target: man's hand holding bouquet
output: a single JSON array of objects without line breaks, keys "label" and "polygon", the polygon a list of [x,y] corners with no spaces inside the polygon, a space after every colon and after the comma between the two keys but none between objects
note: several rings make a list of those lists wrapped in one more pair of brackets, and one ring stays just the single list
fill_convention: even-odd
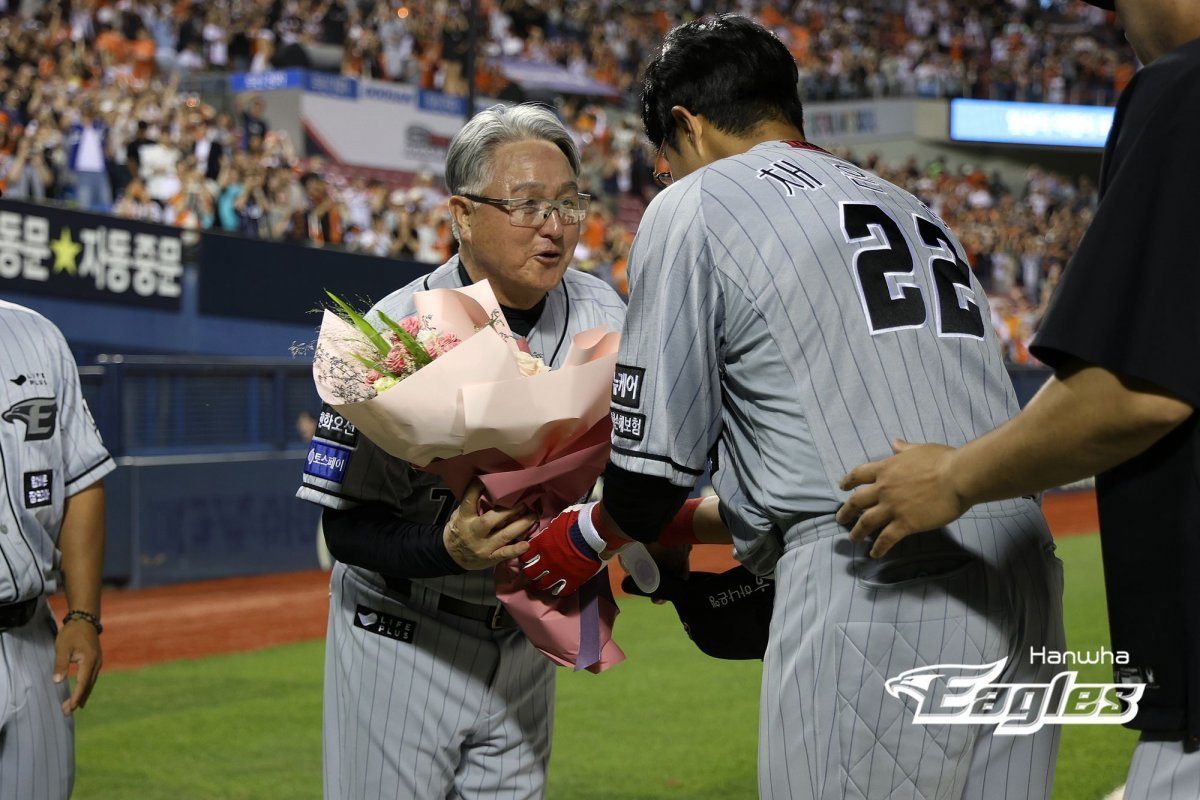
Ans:
[{"label": "man's hand holding bouquet", "polygon": [[[320,396],[386,453],[439,475],[461,501],[475,479],[483,485],[480,508],[528,509],[538,521],[530,530],[543,529],[557,514],[587,494],[607,462],[610,432],[609,401],[619,335],[597,327],[575,336],[562,368],[551,370],[520,346],[524,343],[510,331],[487,280],[461,289],[441,289],[415,293],[416,314],[396,321],[378,313],[378,321],[365,319],[337,297],[333,298],[340,312],[325,311],[314,358],[314,378]],[[516,563],[508,561],[496,567],[497,595],[533,643],[557,663],[598,673],[625,657],[610,637],[616,612],[604,573],[592,578],[578,594],[563,598],[527,590],[527,581]],[[514,555],[525,551],[526,545],[512,545]]]}]

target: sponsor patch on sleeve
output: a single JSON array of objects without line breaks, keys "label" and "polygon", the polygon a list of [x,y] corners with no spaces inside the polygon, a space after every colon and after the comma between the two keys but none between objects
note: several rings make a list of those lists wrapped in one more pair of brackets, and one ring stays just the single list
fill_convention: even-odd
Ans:
[{"label": "sponsor patch on sleeve", "polygon": [[640,408],[645,371],[641,368],[627,366],[618,364],[615,369],[611,399],[614,404],[632,408]]},{"label": "sponsor patch on sleeve", "polygon": [[352,451],[345,447],[320,441],[314,438],[310,445],[306,460],[304,472],[309,475],[336,483],[341,483],[344,477],[350,455]]},{"label": "sponsor patch on sleeve", "polygon": [[614,432],[620,436],[642,442],[644,436],[645,416],[641,414],[629,413],[613,409],[610,413]]},{"label": "sponsor patch on sleeve", "polygon": [[353,424],[328,406],[324,405],[319,415],[315,436],[336,443],[353,448],[357,443],[357,429]]},{"label": "sponsor patch on sleeve", "polygon": [[353,625],[368,632],[398,641],[408,643],[412,642],[415,634],[416,622],[378,611],[361,605],[357,605],[353,621]]},{"label": "sponsor patch on sleeve", "polygon": [[50,506],[53,501],[52,495],[53,477],[52,470],[24,472],[24,500],[26,508],[34,508]]}]

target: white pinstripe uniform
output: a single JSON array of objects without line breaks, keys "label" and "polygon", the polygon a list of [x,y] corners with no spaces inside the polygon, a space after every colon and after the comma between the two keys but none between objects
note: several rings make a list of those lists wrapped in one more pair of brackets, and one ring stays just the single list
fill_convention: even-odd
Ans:
[{"label": "white pinstripe uniform", "polygon": [[985,297],[962,258],[960,244],[928,209],[910,194],[833,156],[800,143],[766,142],[679,180],[653,201],[639,229],[630,257],[631,297],[614,386],[614,464],[690,487],[716,445],[715,487],[728,514],[738,557],[760,573],[775,569],[777,593],[763,678],[759,746],[759,790],[763,798],[1047,798],[1059,732],[1051,726],[1032,736],[999,737],[986,727],[914,725],[909,707],[884,691],[883,681],[907,669],[936,664],[982,664],[1009,657],[1003,682],[1049,678],[1028,664],[1029,645],[1062,648],[1061,570],[1039,507],[1030,499],[984,505],[947,529],[911,537],[880,563],[866,557],[867,546],[852,546],[833,516],[845,496],[836,485],[851,466],[888,455],[893,437],[961,444],[1003,423],[1018,410],[988,319]]},{"label": "white pinstripe uniform", "polygon": [[[497,604],[491,569],[411,582],[413,595],[406,599],[390,589],[381,574],[339,563],[334,566],[325,676],[324,721],[325,797],[361,800],[365,798],[517,800],[542,797],[551,741],[555,668],[517,629],[492,630],[485,624],[434,610],[443,595],[480,606]],[[444,523],[453,507],[451,492],[432,474],[413,471],[405,462],[389,457],[364,438],[331,430],[322,420],[313,444],[339,448],[348,465],[340,482],[306,474],[299,496],[337,510],[362,501],[385,502],[413,523]],[[561,366],[574,334],[600,325],[618,331],[624,316],[624,302],[606,283],[570,268],[561,283],[548,294],[545,308],[527,339],[531,350],[552,366]],[[397,320],[413,314],[412,294],[425,289],[461,287],[457,256],[429,275],[388,296],[375,307]],[[385,618],[392,636],[371,634]]]},{"label": "white pinstripe uniform", "polygon": [[0,510],[0,606],[33,601],[33,618],[25,624],[0,630],[0,798],[7,800],[54,800],[69,796],[74,780],[73,718],[62,716],[61,705],[69,695],[68,683],[53,684],[57,627],[45,598],[61,586],[57,545],[66,498],[91,486],[114,468],[82,398],[76,366],[62,334],[50,321],[29,309],[0,300],[0,467],[7,496]]}]

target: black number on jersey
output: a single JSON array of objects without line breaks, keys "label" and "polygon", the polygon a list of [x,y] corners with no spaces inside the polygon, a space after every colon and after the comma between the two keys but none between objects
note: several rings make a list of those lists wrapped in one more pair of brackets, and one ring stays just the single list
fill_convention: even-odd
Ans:
[{"label": "black number on jersey", "polygon": [[[882,207],[869,203],[843,203],[841,207],[843,234],[850,245],[864,243],[854,254],[853,269],[863,308],[872,334],[925,326],[927,314],[923,291],[917,282],[914,253],[898,223]],[[914,220],[922,242],[932,253],[928,261],[930,277],[936,296],[937,329],[940,336],[984,338],[984,318],[970,286],[969,266],[959,256],[945,230],[934,222],[914,214]]]},{"label": "black number on jersey", "polygon": [[863,203],[843,203],[842,208],[842,225],[848,243],[871,242],[855,251],[853,266],[859,292],[872,334],[895,330],[922,327],[926,320],[926,310],[920,288],[917,284],[913,256],[897,223],[878,205]]},{"label": "black number on jersey", "polygon": [[913,214],[922,240],[935,254],[929,259],[929,270],[936,290],[938,329],[940,334],[946,336],[966,336],[982,339],[985,331],[982,313],[970,284],[970,267],[958,254],[944,229],[928,219]]},{"label": "black number on jersey", "polygon": [[449,489],[442,487],[434,487],[430,489],[430,501],[439,503],[437,514],[433,523],[439,527],[443,527],[447,524],[455,506],[455,498],[453,494]]}]

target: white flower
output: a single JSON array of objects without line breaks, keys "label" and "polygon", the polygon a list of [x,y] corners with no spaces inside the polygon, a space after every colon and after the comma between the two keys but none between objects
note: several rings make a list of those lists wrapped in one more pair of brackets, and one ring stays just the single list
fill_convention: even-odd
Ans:
[{"label": "white flower", "polygon": [[418,333],[416,337],[417,341],[427,352],[431,352],[436,344],[438,337],[437,331],[423,327]]},{"label": "white flower", "polygon": [[397,378],[387,375],[381,377],[372,384],[372,388],[376,391],[377,394],[382,392],[396,385],[400,382]]},{"label": "white flower", "polygon": [[550,371],[550,368],[544,363],[542,359],[522,351],[517,351],[517,357],[518,365],[523,376],[529,377]]}]

